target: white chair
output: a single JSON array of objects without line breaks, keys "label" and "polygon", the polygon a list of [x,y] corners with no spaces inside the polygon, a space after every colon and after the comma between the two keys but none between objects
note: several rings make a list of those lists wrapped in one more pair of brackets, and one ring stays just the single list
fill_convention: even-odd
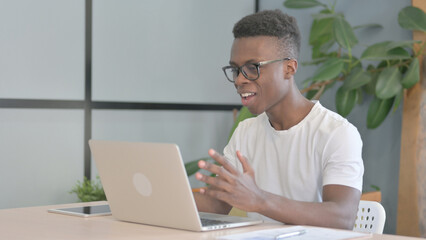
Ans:
[{"label": "white chair", "polygon": [[383,207],[380,203],[373,201],[365,201],[361,200],[359,204],[356,221],[354,226],[353,231],[362,232],[381,234],[383,233],[386,217],[385,209]]}]

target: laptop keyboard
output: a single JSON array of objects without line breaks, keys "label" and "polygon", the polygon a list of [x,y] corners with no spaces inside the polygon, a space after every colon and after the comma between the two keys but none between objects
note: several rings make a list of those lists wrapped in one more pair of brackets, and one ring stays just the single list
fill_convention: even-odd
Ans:
[{"label": "laptop keyboard", "polygon": [[221,225],[231,223],[228,221],[216,220],[210,219],[200,218],[202,225],[203,226],[208,226]]}]

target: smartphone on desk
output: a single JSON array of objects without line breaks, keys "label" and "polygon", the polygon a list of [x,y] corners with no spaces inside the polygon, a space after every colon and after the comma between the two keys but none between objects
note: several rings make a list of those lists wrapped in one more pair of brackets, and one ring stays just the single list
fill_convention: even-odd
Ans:
[{"label": "smartphone on desk", "polygon": [[83,217],[87,217],[102,216],[111,215],[111,211],[109,205],[99,205],[95,206],[85,206],[68,208],[50,209],[47,211],[53,213],[57,213],[75,216]]}]

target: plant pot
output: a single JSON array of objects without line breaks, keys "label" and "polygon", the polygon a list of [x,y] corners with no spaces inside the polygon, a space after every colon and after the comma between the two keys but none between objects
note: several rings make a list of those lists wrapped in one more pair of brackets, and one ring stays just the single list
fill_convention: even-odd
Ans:
[{"label": "plant pot", "polygon": [[361,199],[361,200],[372,201],[381,202],[381,191],[374,191],[370,192],[366,192],[362,194]]}]

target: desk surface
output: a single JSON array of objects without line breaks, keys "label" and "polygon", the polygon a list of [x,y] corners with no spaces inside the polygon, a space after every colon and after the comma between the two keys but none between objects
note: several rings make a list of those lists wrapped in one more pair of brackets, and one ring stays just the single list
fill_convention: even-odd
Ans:
[{"label": "desk surface", "polygon": [[[77,239],[81,240],[88,239],[147,239],[214,239],[219,236],[246,232],[251,231],[284,227],[280,224],[264,224],[253,226],[205,232],[195,232],[150,226],[119,221],[110,216],[95,217],[85,218],[52,213],[48,213],[47,209],[79,206],[84,205],[97,205],[104,204],[107,202],[95,202],[91,203],[80,203],[49,206],[9,209],[0,210],[0,239],[18,239],[22,240],[31,239]],[[397,239],[406,240],[419,238],[414,238],[391,235],[373,235],[371,239],[395,240]]]}]

